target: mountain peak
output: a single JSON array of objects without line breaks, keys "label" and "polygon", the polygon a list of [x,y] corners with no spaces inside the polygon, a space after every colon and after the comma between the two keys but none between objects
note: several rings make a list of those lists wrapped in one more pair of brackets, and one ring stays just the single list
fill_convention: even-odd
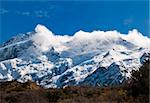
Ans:
[{"label": "mountain peak", "polygon": [[[136,30],[130,31],[128,35],[124,35],[116,31],[96,31],[88,32],[80,31],[71,36],[55,35],[44,26],[40,24],[38,24],[35,29],[35,32],[27,34],[22,35],[12,39],[6,46],[0,48],[0,81],[7,81],[16,80],[21,82],[25,82],[29,80],[33,81],[42,86],[46,88],[52,87],[55,88],[59,88],[69,86],[75,86],[87,84],[93,86],[117,85],[123,82],[124,79],[131,76],[131,70],[137,70],[142,65],[142,61],[149,56],[150,50],[149,48],[145,48],[146,46],[149,47],[149,43],[150,39],[143,36]],[[149,55],[143,56],[144,52]],[[133,36],[137,34],[139,36]],[[142,47],[144,49],[138,49]]]},{"label": "mountain peak", "polygon": [[44,25],[38,24],[35,28],[35,32],[40,33],[45,33],[52,34],[52,32],[46,27]]},{"label": "mountain peak", "polygon": [[53,43],[50,42],[54,39],[54,36],[52,32],[47,29],[44,25],[38,24],[35,29],[35,33],[36,31],[35,36],[34,34],[31,38],[34,43],[40,48],[41,48],[42,51],[48,50],[49,46]]},{"label": "mountain peak", "polygon": [[129,31],[128,35],[123,39],[127,39],[125,40],[129,41],[136,45],[147,48],[150,48],[149,44],[150,46],[150,39],[148,37],[144,36],[139,32],[138,31],[137,29],[133,29],[132,31]]},{"label": "mountain peak", "polygon": [[129,31],[128,36],[130,36],[130,38],[134,38],[134,39],[138,37],[143,37],[143,36],[140,32],[139,33],[137,29],[133,29],[132,31]]}]

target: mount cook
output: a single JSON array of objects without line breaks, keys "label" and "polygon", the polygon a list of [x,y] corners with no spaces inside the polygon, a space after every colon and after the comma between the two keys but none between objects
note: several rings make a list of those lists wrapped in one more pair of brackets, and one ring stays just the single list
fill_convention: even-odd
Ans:
[{"label": "mount cook", "polygon": [[116,31],[100,31],[86,32],[82,31],[76,32],[73,36],[63,35],[65,36],[55,35],[43,25],[38,24],[33,32],[29,32],[25,34],[21,34],[13,37],[8,41],[4,43],[0,46],[0,82],[16,80],[20,82],[26,82],[30,80],[46,88],[60,88],[68,86],[86,85],[97,86],[101,86],[118,85],[122,83],[126,79],[131,77],[131,70],[138,70],[143,63],[146,59],[150,59],[150,38],[144,36],[135,29],[131,31],[126,35],[120,33]]}]

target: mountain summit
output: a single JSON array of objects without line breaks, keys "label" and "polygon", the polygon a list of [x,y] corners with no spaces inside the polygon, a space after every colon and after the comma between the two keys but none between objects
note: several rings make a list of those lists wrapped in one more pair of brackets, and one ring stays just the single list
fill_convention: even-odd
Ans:
[{"label": "mountain summit", "polygon": [[26,34],[22,34],[11,38],[10,40],[3,44],[0,48],[0,81],[2,82],[16,80],[20,82],[25,82],[29,80],[36,82],[37,84],[47,88],[51,87],[55,88],[59,88],[67,86],[86,85],[99,86],[118,85],[131,76],[131,70],[138,70],[142,64],[144,60],[150,58],[150,39],[144,36],[136,30],[130,31],[128,35],[122,34],[116,31],[98,31],[88,32],[80,31],[76,33],[72,36],[67,36],[55,35],[44,26],[39,24],[36,27],[34,32],[30,32]]}]

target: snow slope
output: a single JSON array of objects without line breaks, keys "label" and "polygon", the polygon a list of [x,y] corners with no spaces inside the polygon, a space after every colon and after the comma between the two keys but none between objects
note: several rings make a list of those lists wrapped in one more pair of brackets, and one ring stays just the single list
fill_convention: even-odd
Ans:
[{"label": "snow slope", "polygon": [[126,78],[130,78],[132,70],[137,70],[141,66],[145,59],[150,59],[150,39],[144,36],[136,30],[131,31],[126,35],[120,33],[116,31],[98,31],[88,32],[80,31],[76,33],[72,36],[67,36],[55,35],[44,26],[39,24],[36,27],[34,32],[31,32],[14,37],[5,43],[0,47],[0,81],[3,82],[7,81],[16,80],[21,82],[25,82],[29,80],[36,82],[37,84],[47,88],[51,87],[55,88],[59,88],[67,86],[78,85],[106,86],[111,85],[118,85],[122,83]]}]

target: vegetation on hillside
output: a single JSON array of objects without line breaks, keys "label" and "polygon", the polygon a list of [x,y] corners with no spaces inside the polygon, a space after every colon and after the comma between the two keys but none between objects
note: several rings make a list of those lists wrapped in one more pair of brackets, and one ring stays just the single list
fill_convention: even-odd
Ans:
[{"label": "vegetation on hillside", "polygon": [[149,103],[149,74],[150,62],[146,61],[142,67],[137,71],[133,71],[132,73],[132,77],[123,85],[118,87],[90,87],[86,86],[68,87],[59,89],[55,89],[49,88],[51,89],[45,89],[39,86],[34,83],[29,81],[25,83],[20,83],[16,81],[7,82],[3,83],[0,83],[0,103],[109,103],[123,103],[121,102],[130,103]]}]

